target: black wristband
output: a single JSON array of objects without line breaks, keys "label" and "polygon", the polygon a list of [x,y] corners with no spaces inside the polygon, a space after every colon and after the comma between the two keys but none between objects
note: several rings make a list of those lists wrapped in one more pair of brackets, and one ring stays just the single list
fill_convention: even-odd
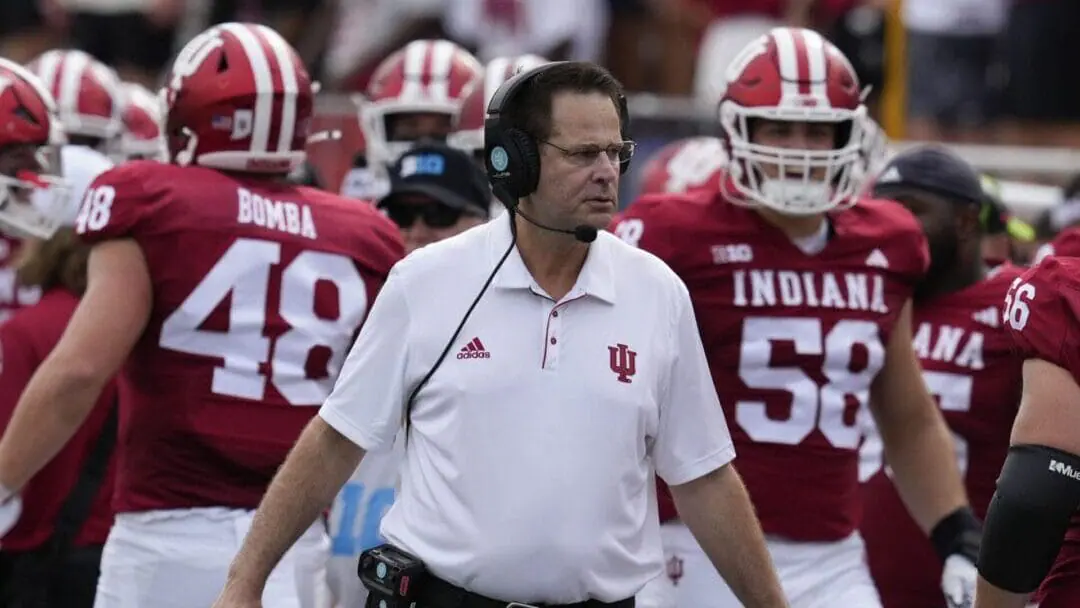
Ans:
[{"label": "black wristband", "polygon": [[933,528],[930,535],[930,540],[939,556],[943,561],[953,554],[959,554],[970,559],[973,563],[977,562],[981,537],[981,523],[974,514],[970,507],[966,506],[954,511],[940,520]]}]

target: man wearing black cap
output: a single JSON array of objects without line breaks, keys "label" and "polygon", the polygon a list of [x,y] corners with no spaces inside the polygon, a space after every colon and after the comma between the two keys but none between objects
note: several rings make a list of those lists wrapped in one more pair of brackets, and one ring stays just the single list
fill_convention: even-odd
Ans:
[{"label": "man wearing black cap", "polygon": [[[458,234],[487,220],[491,193],[486,177],[467,154],[438,142],[428,141],[420,143],[402,156],[389,168],[390,192],[376,203],[400,228],[407,253]],[[361,552],[380,542],[378,527],[384,512],[393,503],[404,446],[398,441],[391,450],[368,455],[335,500],[331,520],[332,558],[327,572],[342,605],[362,605],[367,594],[356,575],[356,564]]]},{"label": "man wearing black cap", "polygon": [[390,192],[376,203],[401,230],[407,253],[424,246],[451,237],[483,223],[489,218],[491,192],[485,175],[465,153],[436,142],[419,144],[399,158],[390,168]]},{"label": "man wearing black cap", "polygon": [[[920,222],[930,247],[930,269],[914,291],[913,344],[923,369],[923,377],[930,392],[936,396],[955,441],[956,455],[975,517],[984,517],[1009,445],[1009,433],[1018,407],[1021,384],[1021,363],[1013,354],[1010,340],[1001,322],[1001,304],[1010,284],[1021,269],[1006,263],[989,272],[980,255],[985,223],[982,219],[985,198],[980,178],[970,165],[942,147],[915,148],[892,159],[878,178],[873,191],[876,197],[892,199],[908,208]],[[933,537],[931,544],[909,515],[881,461],[880,441],[871,433],[862,450],[864,474],[874,473],[864,486],[864,518],[861,529],[866,540],[871,571],[885,607],[944,606],[939,559],[955,560]],[[980,537],[976,520],[966,520],[970,530],[958,555],[968,563],[953,562],[953,567],[974,568]]]}]

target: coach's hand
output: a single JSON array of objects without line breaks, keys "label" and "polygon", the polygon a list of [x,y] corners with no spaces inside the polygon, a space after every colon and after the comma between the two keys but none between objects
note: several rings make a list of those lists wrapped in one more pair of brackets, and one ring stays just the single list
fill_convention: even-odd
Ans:
[{"label": "coach's hand", "polygon": [[949,608],[971,608],[974,604],[975,589],[978,572],[975,563],[968,557],[957,552],[946,559],[943,571],[941,586]]}]

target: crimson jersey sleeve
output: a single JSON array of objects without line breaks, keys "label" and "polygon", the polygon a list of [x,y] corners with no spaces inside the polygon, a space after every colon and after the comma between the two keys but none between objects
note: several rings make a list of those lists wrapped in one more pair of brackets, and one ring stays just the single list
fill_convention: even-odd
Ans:
[{"label": "crimson jersey sleeve", "polygon": [[1045,360],[1067,370],[1076,378],[1080,378],[1080,276],[1080,259],[1049,257],[1027,271],[1013,282],[1006,296],[1003,317],[1013,342],[1024,358],[1036,358]]},{"label": "crimson jersey sleeve", "polygon": [[150,163],[146,161],[127,163],[104,172],[95,179],[85,193],[76,221],[76,231],[86,243],[92,243],[131,236],[151,211],[154,201],[153,193],[148,190]]},{"label": "crimson jersey sleeve", "polygon": [[713,197],[705,193],[691,193],[689,194],[647,194],[636,200],[625,210],[615,217],[608,229],[626,243],[645,250],[670,263],[670,259],[679,251],[678,232],[676,228],[678,220],[676,211],[680,205],[701,205]]}]

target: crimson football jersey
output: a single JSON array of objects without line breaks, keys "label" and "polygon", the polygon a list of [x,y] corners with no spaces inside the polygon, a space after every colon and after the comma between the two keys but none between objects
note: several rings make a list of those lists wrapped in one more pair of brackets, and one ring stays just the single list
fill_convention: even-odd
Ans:
[{"label": "crimson football jersey", "polygon": [[211,169],[134,161],[98,176],[85,198],[75,228],[90,243],[129,237],[141,246],[152,282],[153,306],[148,324],[123,370],[116,507],[119,512],[209,506],[254,509],[290,447],[329,392],[348,349],[391,267],[404,253],[398,229],[373,208],[319,190],[266,180],[231,176]]},{"label": "crimson football jersey", "polygon": [[[1080,259],[1055,255],[1026,270],[1022,276],[1014,281],[1006,297],[1004,319],[1014,343],[1024,359],[1035,358],[1044,360],[1067,370],[1080,384]],[[1054,565],[1036,595],[1040,608],[1073,608],[1080,605],[1080,515],[1074,515]]]},{"label": "crimson football jersey", "polygon": [[[980,519],[984,518],[1007,452],[1012,425],[1018,408],[1022,383],[1022,360],[1018,358],[1002,321],[1002,301],[1012,282],[1023,270],[1007,264],[998,267],[986,279],[959,291],[915,304],[913,311],[913,347],[920,360],[926,385],[937,401],[953,436],[958,464],[971,505]],[[861,529],[867,548],[870,568],[885,608],[898,608],[946,606],[940,587],[941,563],[928,539],[908,513],[886,468],[881,467],[880,439],[872,435],[864,449],[875,445],[876,473],[863,487],[864,513]]]},{"label": "crimson football jersey", "polygon": [[[63,503],[74,487],[86,459],[92,451],[117,400],[116,381],[111,381],[104,388],[89,416],[56,456],[27,483],[22,490],[23,509],[19,521],[2,540],[4,551],[27,551],[42,548],[52,535],[55,522]],[[17,311],[8,321],[0,325],[0,422],[6,426],[24,389],[37,369],[57,344],[78,304],[78,297],[62,288],[53,288],[45,293],[37,304]],[[75,546],[103,545],[113,522],[111,503],[116,458],[114,453],[103,481],[91,506],[86,520],[74,539]]]},{"label": "crimson football jersey", "polygon": [[714,381],[739,455],[738,466],[766,533],[798,541],[830,541],[845,538],[857,529],[859,516],[858,450],[871,383],[885,361],[885,348],[894,325],[928,263],[927,243],[914,217],[895,202],[867,200],[849,209],[829,214],[830,234],[824,249],[815,255],[804,254],[784,233],[753,210],[725,202],[719,195],[698,194],[648,196],[634,203],[612,226],[618,236],[662,258],[688,285]]}]

